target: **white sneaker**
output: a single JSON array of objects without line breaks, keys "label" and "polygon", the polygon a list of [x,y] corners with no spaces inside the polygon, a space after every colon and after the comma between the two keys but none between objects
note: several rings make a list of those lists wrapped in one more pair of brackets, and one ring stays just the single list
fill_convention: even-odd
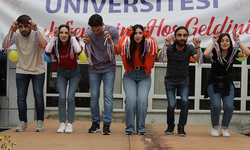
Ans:
[{"label": "white sneaker", "polygon": [[73,125],[70,123],[69,122],[66,128],[65,133],[72,133],[73,131]]},{"label": "white sneaker", "polygon": [[16,132],[20,132],[24,131],[28,129],[27,127],[27,123],[26,123],[23,121],[22,121],[18,123],[18,125],[15,130]]},{"label": "white sneaker", "polygon": [[217,129],[213,128],[212,128],[211,132],[211,136],[216,137],[220,136],[219,135],[218,128]]},{"label": "white sneaker", "polygon": [[221,135],[224,137],[230,137],[230,135],[227,130],[228,129],[225,129],[221,128]]},{"label": "white sneaker", "polygon": [[37,122],[37,126],[35,130],[36,132],[40,132],[44,131],[44,124],[42,120],[38,120]]},{"label": "white sneaker", "polygon": [[65,131],[65,123],[61,123],[61,124],[58,130],[57,129],[57,133],[64,133]]}]

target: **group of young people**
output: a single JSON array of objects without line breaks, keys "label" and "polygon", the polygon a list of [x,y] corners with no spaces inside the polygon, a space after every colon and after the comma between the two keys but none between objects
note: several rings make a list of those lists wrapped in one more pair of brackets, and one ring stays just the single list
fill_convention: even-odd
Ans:
[{"label": "group of young people", "polygon": [[[57,70],[57,83],[59,94],[58,110],[60,126],[57,133],[72,133],[75,113],[75,93],[79,83],[80,71],[77,61],[77,57],[80,53],[85,52],[89,59],[90,107],[92,120],[92,124],[88,131],[90,133],[95,133],[99,131],[101,122],[99,106],[100,88],[101,83],[103,80],[104,102],[103,125],[102,134],[107,135],[111,134],[110,128],[112,120],[113,110],[113,94],[116,66],[115,55],[121,55],[125,72],[123,76],[123,88],[125,92],[125,110],[126,122],[125,135],[132,135],[136,133],[139,135],[146,135],[145,121],[147,112],[148,102],[148,96],[151,85],[151,70],[154,66],[155,58],[158,52],[158,58],[159,62],[165,61],[167,56],[167,69],[165,79],[165,86],[168,103],[167,112],[167,121],[168,127],[164,134],[173,134],[175,126],[175,121],[174,112],[176,105],[176,89],[179,93],[181,98],[181,108],[178,126],[178,135],[182,136],[186,135],[184,128],[186,124],[188,113],[189,79],[188,72],[190,56],[194,58],[196,62],[201,63],[202,53],[200,46],[201,42],[200,38],[193,38],[193,42],[194,46],[186,43],[189,35],[188,29],[181,25],[175,29],[174,37],[170,36],[166,38],[163,49],[160,52],[156,40],[151,34],[147,28],[139,24],[132,25],[126,29],[124,36],[120,37],[116,27],[104,24],[102,17],[96,13],[89,18],[88,24],[91,28],[85,32],[83,39],[85,49],[79,44],[79,39],[74,36],[73,28],[66,25],[61,25],[54,30],[54,35],[49,42],[47,42],[43,31],[38,28],[36,23],[27,15],[20,15],[17,20],[12,23],[11,30],[15,32],[15,40],[11,40],[8,35],[4,40],[2,46],[6,51],[11,44],[16,44],[19,60],[16,69],[17,102],[20,122],[16,129],[17,132],[27,130],[27,106],[26,101],[28,89],[29,81],[32,80],[37,116],[37,126],[35,130],[38,132],[44,131],[44,105],[43,90],[45,74],[45,69],[43,57],[44,49],[47,56],[54,56],[56,62],[52,69],[53,71]],[[234,59],[237,57],[245,57],[250,55],[249,49],[240,41],[239,37],[234,30],[233,37],[235,43],[234,47],[229,34],[225,33],[221,34],[217,33],[213,37],[213,42],[204,50],[204,56],[211,59],[212,67],[207,86],[207,94],[210,98],[211,104],[211,119],[212,125],[211,136],[219,136],[219,120],[222,107],[221,100],[223,101],[223,107],[224,113],[221,128],[221,132],[222,136],[230,136],[227,130],[228,126],[233,114],[234,88],[231,75]],[[68,105],[67,111],[68,119],[66,116],[66,100]],[[68,97],[66,97],[67,89],[68,83]],[[243,51],[238,51],[239,47]],[[66,127],[67,118],[68,122]]]}]

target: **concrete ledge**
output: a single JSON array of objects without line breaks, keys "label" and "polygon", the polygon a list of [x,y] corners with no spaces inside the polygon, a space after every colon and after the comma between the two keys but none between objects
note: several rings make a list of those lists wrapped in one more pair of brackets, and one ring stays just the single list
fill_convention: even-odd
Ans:
[{"label": "concrete ledge", "polygon": [[[46,150],[50,149],[57,150],[69,150],[76,149],[93,150],[94,149],[111,150],[168,150],[172,149],[177,150],[191,149],[198,150],[211,149],[222,150],[226,149],[230,150],[237,149],[249,149],[250,146],[249,137],[229,130],[231,137],[210,137],[211,126],[207,126],[187,125],[185,128],[187,135],[186,137],[178,137],[176,127],[173,135],[165,135],[166,125],[160,124],[146,124],[147,134],[146,136],[134,134],[129,136],[124,134],[125,127],[125,123],[112,123],[111,128],[111,135],[102,135],[101,132],[93,133],[87,133],[87,132],[91,125],[91,121],[76,121],[73,125],[75,131],[71,134],[61,134],[55,133],[60,125],[59,121],[54,119],[47,119],[44,121],[45,125],[45,132],[35,132],[36,121],[32,122],[28,124],[28,130],[23,132],[15,132],[14,128],[0,133],[0,137],[9,136],[10,134],[10,141],[18,144],[14,146],[14,149],[21,150],[28,150],[32,149],[39,150]],[[101,131],[102,129],[102,123],[101,125]]]}]

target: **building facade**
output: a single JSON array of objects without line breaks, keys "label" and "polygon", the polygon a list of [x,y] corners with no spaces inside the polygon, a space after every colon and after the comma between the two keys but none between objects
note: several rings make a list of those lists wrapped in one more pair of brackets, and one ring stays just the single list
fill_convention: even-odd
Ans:
[{"label": "building facade", "polygon": [[[204,98],[207,80],[210,72],[211,64],[209,59],[205,59],[203,64],[198,69],[198,64],[190,62],[189,72],[190,80],[189,108],[188,125],[211,125],[210,116],[210,100]],[[234,114],[231,122],[229,126],[229,129],[237,132],[246,134],[250,133],[250,83],[250,78],[249,74],[250,70],[250,59],[242,62],[234,62],[234,67],[232,73],[235,89]],[[0,127],[4,128],[11,127],[15,127],[18,121],[17,99],[15,77],[15,70],[16,62],[11,62],[3,52],[0,52],[1,81],[0,102],[1,107],[0,116]],[[166,71],[166,65],[155,61],[155,66],[152,70],[151,79],[152,79],[151,88],[148,99],[148,112],[146,120],[146,123],[151,124],[166,124],[167,99],[165,91],[164,78]],[[88,63],[81,63],[79,60],[81,75],[75,98],[76,108],[76,112],[75,116],[76,120],[84,120],[91,121],[90,104],[90,98],[88,72]],[[52,119],[58,119],[58,102],[59,96],[57,87],[56,72],[51,73],[51,69],[54,63],[47,63],[46,68],[46,75],[44,87],[45,113],[45,118]],[[120,56],[117,56],[116,62],[117,62],[115,83],[114,90],[114,97],[113,110],[114,108],[113,122],[125,122],[125,106],[124,102],[125,98],[125,94],[123,89],[122,80],[124,70]],[[27,98],[28,110],[28,123],[36,120],[34,100],[32,88],[32,84],[30,84]],[[177,91],[176,123],[177,125],[180,109],[180,97]],[[101,116],[104,108],[103,103],[103,88],[101,85],[100,104]]]}]

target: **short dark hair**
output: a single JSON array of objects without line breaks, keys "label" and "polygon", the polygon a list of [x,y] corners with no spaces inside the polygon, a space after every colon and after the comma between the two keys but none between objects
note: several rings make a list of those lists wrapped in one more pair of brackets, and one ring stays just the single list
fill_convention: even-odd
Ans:
[{"label": "short dark hair", "polygon": [[180,27],[176,28],[174,35],[176,36],[176,34],[179,30],[184,29],[186,30],[188,35],[189,35],[189,32],[187,28],[183,26],[178,26]]},{"label": "short dark hair", "polygon": [[24,24],[29,24],[29,20],[32,20],[30,16],[26,15],[22,15],[17,18],[18,25],[19,23]]},{"label": "short dark hair", "polygon": [[89,19],[88,25],[92,27],[101,26],[102,26],[103,22],[103,21],[102,17],[98,14],[93,14],[95,15],[92,15]]}]

